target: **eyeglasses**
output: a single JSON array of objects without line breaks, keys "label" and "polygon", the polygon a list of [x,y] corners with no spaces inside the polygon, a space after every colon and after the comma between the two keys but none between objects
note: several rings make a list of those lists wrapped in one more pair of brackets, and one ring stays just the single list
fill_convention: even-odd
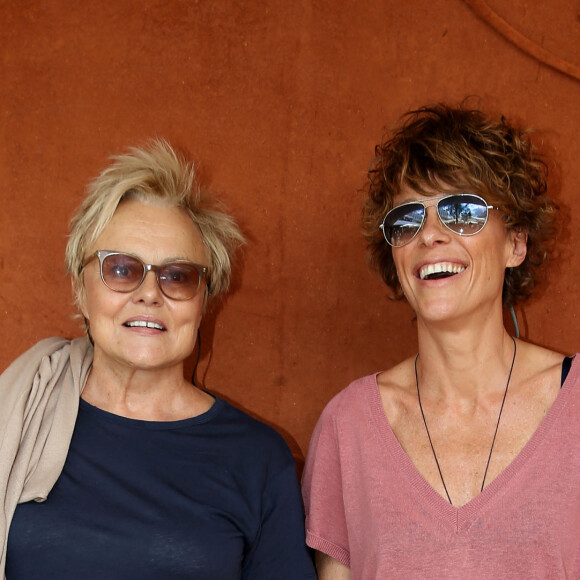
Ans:
[{"label": "eyeglasses", "polygon": [[415,201],[404,203],[390,210],[386,215],[380,227],[387,242],[394,247],[401,247],[409,243],[419,232],[426,222],[426,208],[436,204],[438,217],[443,225],[456,234],[463,236],[470,236],[476,234],[482,230],[487,222],[490,209],[498,209],[489,204],[480,196],[468,193],[459,193],[445,196],[431,202]]},{"label": "eyeglasses", "polygon": [[95,258],[99,258],[101,279],[108,288],[116,292],[127,293],[136,290],[143,282],[149,270],[155,272],[157,282],[162,293],[167,297],[174,300],[188,300],[194,297],[198,292],[202,282],[208,275],[208,267],[185,261],[178,261],[157,265],[147,264],[135,255],[112,251],[99,250],[87,258],[82,267],[83,269]]}]

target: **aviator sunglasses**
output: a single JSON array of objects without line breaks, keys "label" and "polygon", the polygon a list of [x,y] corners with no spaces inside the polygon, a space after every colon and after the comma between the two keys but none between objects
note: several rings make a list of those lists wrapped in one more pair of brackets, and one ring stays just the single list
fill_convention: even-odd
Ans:
[{"label": "aviator sunglasses", "polygon": [[143,282],[148,272],[152,271],[155,273],[158,285],[162,293],[167,297],[174,300],[189,300],[197,294],[203,280],[207,278],[208,272],[208,267],[185,261],[176,261],[158,265],[147,264],[135,255],[113,251],[99,250],[87,258],[82,267],[84,269],[93,259],[98,258],[100,265],[100,275],[103,282],[108,288],[116,292],[127,293],[136,290]]},{"label": "aviator sunglasses", "polygon": [[480,196],[468,193],[460,193],[447,195],[431,202],[415,201],[404,203],[390,210],[386,215],[380,227],[387,242],[394,247],[401,247],[409,243],[419,232],[425,223],[427,207],[435,205],[440,222],[451,231],[462,236],[469,236],[479,233],[487,222],[490,209],[498,209],[489,204]]}]

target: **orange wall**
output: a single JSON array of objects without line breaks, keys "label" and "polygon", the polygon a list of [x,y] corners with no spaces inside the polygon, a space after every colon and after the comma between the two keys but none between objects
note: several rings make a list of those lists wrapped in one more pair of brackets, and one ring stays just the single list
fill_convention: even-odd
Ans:
[{"label": "orange wall", "polygon": [[[387,290],[367,268],[358,223],[361,186],[376,143],[388,125],[410,107],[477,94],[488,108],[520,119],[539,130],[558,163],[553,172],[554,193],[563,209],[578,217],[580,89],[579,2],[531,0],[449,0],[445,2],[384,0],[368,3],[352,0],[246,0],[103,0],[99,2],[0,0],[0,117],[0,284],[1,368],[32,343],[48,335],[78,335],[63,265],[68,220],[82,197],[85,184],[105,166],[108,156],[154,136],[163,136],[203,163],[203,178],[222,194],[250,237],[236,290],[218,314],[204,322],[202,370],[206,386],[282,429],[298,458],[305,453],[312,428],[325,402],[355,377],[390,366],[417,349],[409,307],[389,301]],[[579,248],[572,220],[560,244],[562,255],[542,293],[518,313],[527,338],[570,353],[578,347],[579,326],[578,309]],[[540,62],[551,59],[563,72]]]}]

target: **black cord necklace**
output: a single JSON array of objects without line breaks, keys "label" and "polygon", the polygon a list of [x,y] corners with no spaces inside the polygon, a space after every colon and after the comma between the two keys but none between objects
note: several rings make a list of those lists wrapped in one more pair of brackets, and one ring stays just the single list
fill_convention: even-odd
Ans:
[{"label": "black cord necklace", "polygon": [[[514,344],[514,351],[510,369],[496,425],[485,470],[481,486],[480,492],[483,491],[488,470],[498,430],[511,377],[515,361],[517,348],[515,340],[512,336],[512,340]],[[452,501],[446,486],[440,466],[429,431],[426,420],[421,401],[419,386],[417,366],[417,361],[419,357],[418,353],[415,359],[415,369],[416,385],[419,405],[426,431],[435,461],[437,466],[441,481],[450,504],[453,505]]]}]

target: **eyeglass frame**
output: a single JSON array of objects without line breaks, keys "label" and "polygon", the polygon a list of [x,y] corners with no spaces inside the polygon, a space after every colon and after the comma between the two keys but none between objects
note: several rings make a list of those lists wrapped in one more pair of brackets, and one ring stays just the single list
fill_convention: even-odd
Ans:
[{"label": "eyeglass frame", "polygon": [[[427,207],[437,207],[441,201],[453,197],[469,196],[477,198],[481,200],[486,209],[486,214],[485,221],[478,231],[471,233],[461,233],[454,230],[444,223],[437,209],[437,217],[440,223],[451,232],[455,234],[463,237],[476,235],[481,232],[487,223],[489,216],[489,209],[499,210],[500,208],[489,204],[483,197],[475,193],[463,192],[457,193],[452,193],[431,199],[428,203],[421,200],[408,201],[392,208],[386,213],[379,227],[386,242],[393,248],[398,248],[403,247],[411,242],[419,233],[426,223],[427,215]],[[410,204],[418,204],[423,206],[424,212],[421,223],[414,234],[408,241],[401,245],[395,245],[390,242],[385,232],[384,222],[393,211]]]},{"label": "eyeglass frame", "polygon": [[[181,301],[192,300],[198,293],[205,279],[208,293],[210,295],[210,289],[208,277],[209,271],[209,267],[185,260],[173,260],[159,265],[149,264],[145,262],[137,255],[127,252],[104,250],[97,250],[84,261],[80,269],[79,273],[83,271],[87,265],[97,257],[99,261],[99,265],[100,277],[104,285],[112,291],[126,294],[137,290],[143,283],[147,275],[150,271],[154,272],[158,287],[164,296],[172,300]],[[110,287],[105,280],[103,273],[103,260],[112,255],[117,255],[128,256],[137,260],[142,264],[143,268],[142,278],[136,286],[129,290],[118,290]],[[158,269],[171,264],[185,264],[194,267],[197,271],[199,275],[199,280],[197,288],[191,297],[187,298],[175,298],[170,296],[164,291],[159,279]]]}]

